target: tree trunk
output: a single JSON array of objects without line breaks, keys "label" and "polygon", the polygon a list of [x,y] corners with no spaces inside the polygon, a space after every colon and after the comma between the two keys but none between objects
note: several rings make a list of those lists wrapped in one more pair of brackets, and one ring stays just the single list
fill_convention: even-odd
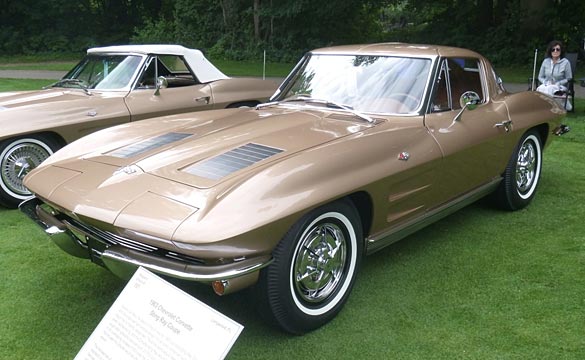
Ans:
[{"label": "tree trunk", "polygon": [[227,29],[228,27],[227,18],[227,14],[225,0],[219,0],[220,6],[222,10],[222,15],[224,28]]},{"label": "tree trunk", "polygon": [[544,17],[546,13],[546,9],[550,0],[521,0],[521,7],[522,11],[525,15],[525,27],[529,30],[533,30],[537,29],[543,25],[544,21]]},{"label": "tree trunk", "polygon": [[477,7],[477,25],[479,30],[485,30],[493,25],[493,11],[494,7],[493,0],[478,0]]},{"label": "tree trunk", "polygon": [[253,5],[253,11],[254,31],[254,36],[256,41],[260,41],[260,16],[259,12],[260,4],[260,0],[254,0]]},{"label": "tree trunk", "polygon": [[497,0],[495,7],[494,14],[494,23],[497,27],[498,26],[504,22],[506,18],[506,12],[508,4],[508,0]]}]

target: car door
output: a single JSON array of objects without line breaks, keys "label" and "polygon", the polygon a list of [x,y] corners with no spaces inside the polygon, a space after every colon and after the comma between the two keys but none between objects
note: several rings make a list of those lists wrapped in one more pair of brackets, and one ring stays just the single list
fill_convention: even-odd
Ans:
[{"label": "car door", "polygon": [[[213,108],[213,94],[209,85],[200,83],[182,57],[171,55],[150,56],[145,64],[143,74],[139,76],[137,81],[132,90],[126,98],[126,103],[131,115],[131,120],[135,121],[151,117],[204,110]],[[157,88],[157,81],[163,77],[161,86]]]},{"label": "car door", "polygon": [[[510,120],[504,101],[497,101],[489,96],[483,71],[486,66],[477,58],[444,58],[441,63],[429,109],[425,117],[425,125],[440,147],[444,157],[441,174],[440,196],[444,203],[459,195],[477,188],[499,177],[505,168],[512,138],[507,135],[506,123]],[[462,110],[461,97],[466,91],[472,91],[479,96],[480,101],[476,108],[471,107]]]}]

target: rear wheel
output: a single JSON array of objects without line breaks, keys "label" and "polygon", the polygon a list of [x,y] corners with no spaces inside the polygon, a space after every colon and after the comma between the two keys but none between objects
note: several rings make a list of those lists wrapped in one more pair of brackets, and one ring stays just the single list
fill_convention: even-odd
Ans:
[{"label": "rear wheel", "polygon": [[262,272],[260,282],[261,295],[265,301],[261,311],[271,320],[287,332],[299,334],[318,328],[334,318],[344,305],[352,289],[361,260],[363,245],[361,226],[357,212],[350,202],[344,200],[329,204],[310,212],[295,224],[283,238],[274,251],[274,262]]},{"label": "rear wheel", "polygon": [[36,135],[13,139],[9,139],[0,143],[0,204],[6,207],[13,208],[17,207],[19,203],[33,194],[24,186],[23,181],[24,177],[59,148],[59,144],[49,137],[40,135]]},{"label": "rear wheel", "polygon": [[513,210],[517,210],[526,207],[533,199],[539,182],[542,165],[542,146],[539,133],[535,130],[531,130],[524,134],[510,160],[504,173],[504,178],[497,191],[496,196],[499,205],[506,209]]}]

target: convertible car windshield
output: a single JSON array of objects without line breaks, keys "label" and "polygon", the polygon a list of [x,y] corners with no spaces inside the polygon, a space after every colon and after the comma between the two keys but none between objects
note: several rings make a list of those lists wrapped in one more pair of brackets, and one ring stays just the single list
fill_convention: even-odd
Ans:
[{"label": "convertible car windshield", "polygon": [[81,87],[87,89],[110,90],[125,90],[129,88],[136,72],[142,61],[142,57],[134,55],[90,55],[86,57],[60,81],[53,85],[53,87]]},{"label": "convertible car windshield", "polygon": [[402,114],[411,113],[419,108],[423,99],[424,91],[430,75],[431,60],[427,59],[402,57],[351,55],[321,55],[308,56],[299,67],[277,100],[291,99],[319,99],[342,105],[357,111],[368,113],[381,113]]}]

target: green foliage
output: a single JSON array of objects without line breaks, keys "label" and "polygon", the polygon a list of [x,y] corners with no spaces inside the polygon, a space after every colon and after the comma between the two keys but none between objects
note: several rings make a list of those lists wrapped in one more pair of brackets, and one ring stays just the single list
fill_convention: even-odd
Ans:
[{"label": "green foliage", "polygon": [[403,0],[392,2],[384,8],[381,19],[384,39],[389,40],[458,46],[478,51],[499,65],[515,65],[531,64],[535,48],[543,52],[550,40],[559,39],[563,41],[570,52],[580,51],[585,33],[585,20],[582,15],[585,11],[585,2],[576,0],[527,2],[518,0],[481,0],[470,2],[443,0],[432,2],[424,0]]},{"label": "green foliage", "polygon": [[157,44],[174,43],[176,38],[176,26],[173,20],[162,18],[157,20],[145,19],[143,26],[134,28],[134,34],[131,38],[131,42],[137,44]]},{"label": "green foliage", "polygon": [[[249,59],[257,59],[266,51],[272,61],[287,62],[295,61],[306,51],[316,47],[353,42],[366,42],[376,35],[376,22],[372,20],[375,13],[369,5],[353,0],[334,3],[325,3],[318,7],[309,1],[284,1],[277,4],[259,1],[257,11],[254,10],[253,2],[238,0],[213,1],[209,0],[192,1],[188,0],[175,0],[174,15],[174,22],[172,27],[161,26],[166,34],[174,34],[174,41],[204,50],[213,57],[236,60]],[[160,34],[153,30],[153,22],[147,22],[145,27],[137,32],[132,41],[150,42],[149,36],[158,40]]]},{"label": "green foliage", "polygon": [[58,52],[82,51],[91,46],[129,43],[177,43],[201,49],[218,58],[237,60],[258,58],[265,50],[272,61],[294,62],[307,50],[330,45],[384,41],[397,41],[460,46],[479,51],[500,65],[530,63],[535,47],[542,51],[550,40],[559,39],[565,42],[569,51],[583,51],[582,41],[585,36],[585,2],[581,0],[550,1],[498,0],[459,1],[455,0],[342,0],[316,3],[310,0],[131,0],[116,1],[106,0],[22,0],[5,2],[0,13],[0,54],[31,54],[49,51]]}]

